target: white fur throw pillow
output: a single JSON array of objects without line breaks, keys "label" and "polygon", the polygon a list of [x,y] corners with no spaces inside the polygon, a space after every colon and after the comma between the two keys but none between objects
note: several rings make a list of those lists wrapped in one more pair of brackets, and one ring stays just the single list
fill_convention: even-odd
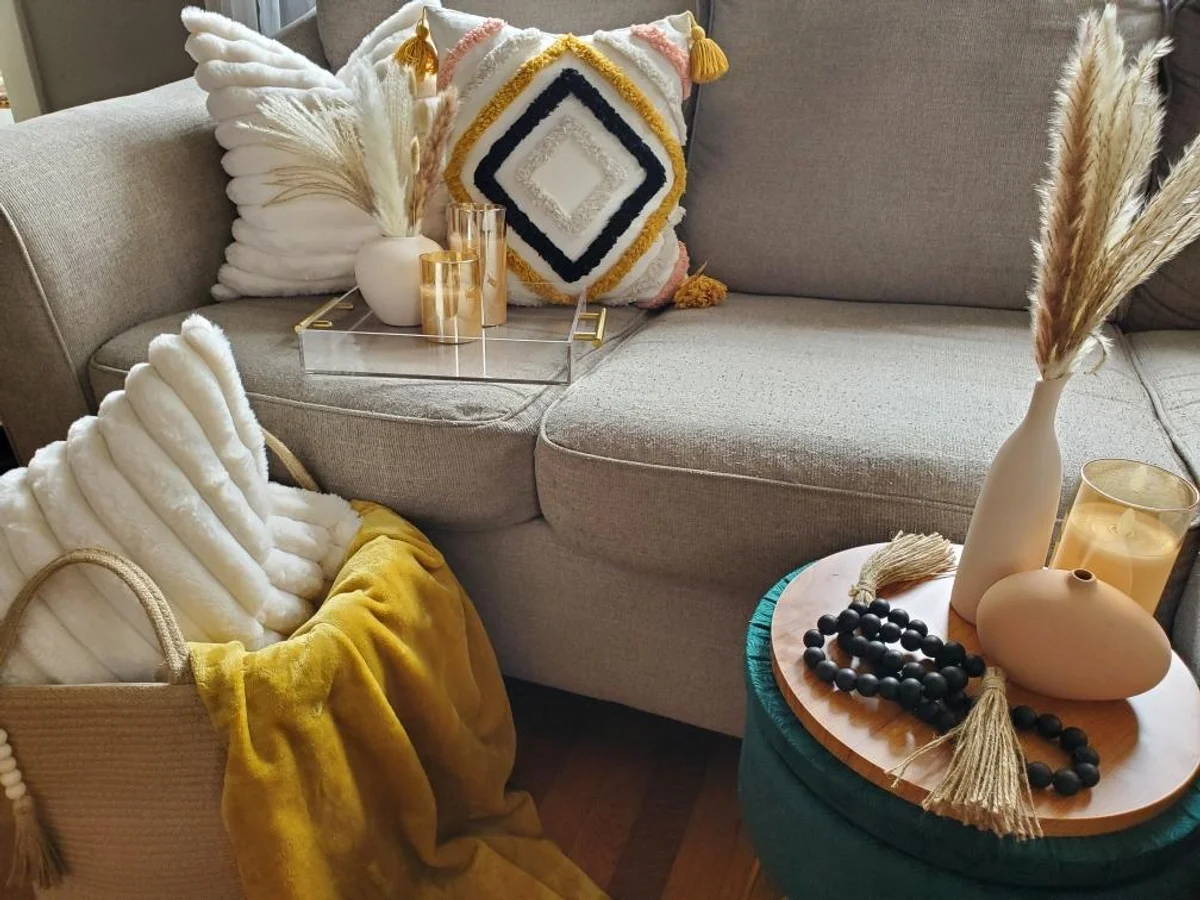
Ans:
[{"label": "white fur throw pillow", "polygon": [[232,239],[212,293],[218,301],[244,296],[289,296],[338,292],[354,286],[354,258],[359,246],[381,233],[371,216],[346,201],[328,197],[305,197],[270,203],[280,189],[272,184],[272,170],[298,161],[290,154],[269,146],[261,134],[237,126],[241,122],[257,120],[260,99],[271,93],[351,97],[344,77],[360,59],[383,60],[412,33],[423,4],[417,0],[407,4],[367,37],[339,74],[331,73],[285,46],[223,16],[194,7],[184,8],[181,19],[190,35],[184,47],[197,64],[195,79],[208,94],[207,108],[217,123],[216,139],[226,150],[222,165],[231,177],[226,193],[238,208]]}]

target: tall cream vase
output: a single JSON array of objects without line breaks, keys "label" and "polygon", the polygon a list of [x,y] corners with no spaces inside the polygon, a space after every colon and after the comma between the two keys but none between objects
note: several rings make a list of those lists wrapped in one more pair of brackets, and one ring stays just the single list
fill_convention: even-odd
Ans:
[{"label": "tall cream vase", "polygon": [[1038,381],[1034,387],[1032,398],[1023,420],[998,451],[977,498],[951,594],[952,609],[969,622],[974,623],[979,602],[990,586],[1010,575],[1042,568],[1046,561],[1062,490],[1062,462],[1055,429],[1056,412],[1063,388],[1070,376]]}]

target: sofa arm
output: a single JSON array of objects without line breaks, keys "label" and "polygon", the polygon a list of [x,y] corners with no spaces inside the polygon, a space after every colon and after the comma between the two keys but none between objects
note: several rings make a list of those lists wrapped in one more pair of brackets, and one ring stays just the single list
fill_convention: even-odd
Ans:
[{"label": "sofa arm", "polygon": [[27,460],[40,445],[65,436],[69,423],[95,405],[85,374],[90,355],[108,339],[142,321],[210,302],[209,289],[218,271],[234,213],[225,195],[226,180],[203,93],[190,78],[136,95],[83,106],[0,129],[0,413],[0,417],[20,460]]}]

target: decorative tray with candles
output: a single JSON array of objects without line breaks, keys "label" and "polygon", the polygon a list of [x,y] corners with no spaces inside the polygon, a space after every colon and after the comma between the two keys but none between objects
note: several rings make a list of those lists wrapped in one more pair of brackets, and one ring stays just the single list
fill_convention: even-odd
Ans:
[{"label": "decorative tray with candles", "polygon": [[609,328],[619,334],[640,311],[629,308],[590,307],[582,296],[574,307],[508,307],[506,323],[482,329],[482,337],[459,337],[449,333],[426,335],[420,326],[398,327],[385,325],[370,311],[357,288],[323,304],[295,325],[303,370],[307,373],[545,384],[571,384],[582,355],[603,343]]}]

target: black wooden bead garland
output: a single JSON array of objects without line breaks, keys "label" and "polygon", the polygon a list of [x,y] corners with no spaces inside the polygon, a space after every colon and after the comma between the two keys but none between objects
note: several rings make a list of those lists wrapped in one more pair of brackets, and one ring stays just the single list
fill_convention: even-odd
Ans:
[{"label": "black wooden bead garland", "polygon": [[[955,689],[959,676],[949,675],[945,696],[936,700],[924,698],[925,665],[909,672],[915,677],[900,697],[903,680],[887,674],[875,686],[880,696],[916,704],[915,709],[936,721],[944,706],[948,711],[967,710],[966,718],[918,749],[890,771],[894,788],[912,762],[950,742],[954,749],[940,779],[922,800],[921,808],[996,834],[1022,840],[1041,836],[1043,832],[1035,810],[1023,752],[1011,716],[1002,668],[986,666],[981,656],[967,655],[960,661],[954,648],[948,661],[944,656],[946,645],[930,640],[927,627],[901,610],[883,607],[878,594],[885,587],[914,584],[952,572],[957,558],[953,545],[939,534],[908,534],[900,532],[888,543],[874,550],[863,563],[859,576],[850,589],[851,607],[860,617],[870,612],[881,620],[877,637],[883,637],[885,623],[899,625],[901,646],[912,651],[930,649],[936,663],[939,647],[947,664],[937,671],[958,667],[966,678],[981,678],[980,690],[971,697],[961,688]],[[867,640],[864,659],[903,675],[905,655],[881,640]],[[827,636],[837,633],[840,646],[862,648],[863,634],[840,633],[838,617],[821,617]],[[809,653],[815,668],[827,661]],[[824,655],[823,646],[807,648]],[[942,687],[935,678],[935,694]]]},{"label": "black wooden bead garland", "polygon": [[[803,661],[821,682],[832,683],[838,690],[896,702],[944,734],[964,720],[974,699],[964,691],[970,680],[980,678],[986,670],[986,662],[979,654],[968,654],[962,644],[930,635],[926,624],[879,597],[868,604],[856,600],[837,615],[821,615],[815,628],[805,632]],[[1086,733],[1078,727],[1064,727],[1058,717],[1048,713],[1039,715],[1027,704],[1011,707],[1011,719],[1017,730],[1034,731],[1047,740],[1056,740],[1071,759],[1071,765],[1055,771],[1041,761],[1027,762],[1026,772],[1031,788],[1051,788],[1064,797],[1094,786],[1100,781],[1099,754],[1089,745]],[[835,636],[839,645],[851,655],[874,666],[874,672],[839,667],[824,651],[825,638]],[[921,653],[927,658],[922,662],[885,646],[899,641],[904,649]]]}]

